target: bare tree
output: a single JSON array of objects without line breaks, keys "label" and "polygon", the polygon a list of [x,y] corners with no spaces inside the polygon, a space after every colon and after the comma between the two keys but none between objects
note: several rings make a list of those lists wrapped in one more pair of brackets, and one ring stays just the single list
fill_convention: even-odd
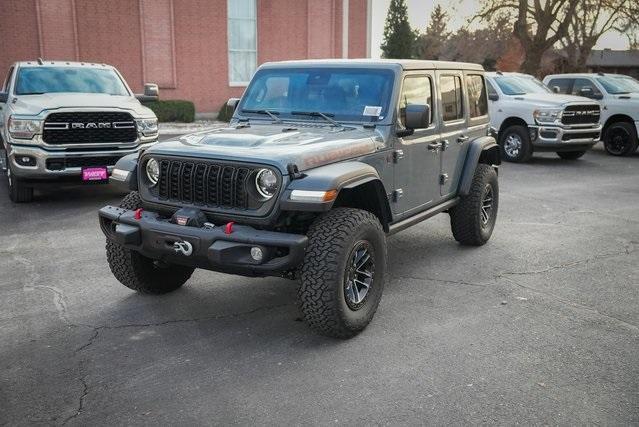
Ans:
[{"label": "bare tree", "polygon": [[522,71],[531,74],[538,74],[542,58],[545,52],[566,36],[569,27],[580,0],[496,0],[482,0],[483,5],[476,17],[483,20],[490,20],[497,14],[505,12],[516,18],[513,28],[513,34],[519,41],[524,53],[524,59],[521,67]]}]

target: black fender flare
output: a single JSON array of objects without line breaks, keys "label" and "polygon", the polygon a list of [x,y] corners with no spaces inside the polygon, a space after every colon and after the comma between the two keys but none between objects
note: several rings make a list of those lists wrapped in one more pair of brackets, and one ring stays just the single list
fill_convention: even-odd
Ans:
[{"label": "black fender flare", "polygon": [[471,142],[469,146],[459,182],[459,189],[458,194],[464,196],[469,194],[470,189],[475,171],[479,163],[484,163],[496,167],[501,164],[501,156],[499,147],[493,136],[486,136],[475,139]]},{"label": "black fender flare", "polygon": [[121,157],[116,163],[109,181],[116,186],[124,191],[130,192],[138,190],[137,170],[138,164],[139,153],[134,153]]}]

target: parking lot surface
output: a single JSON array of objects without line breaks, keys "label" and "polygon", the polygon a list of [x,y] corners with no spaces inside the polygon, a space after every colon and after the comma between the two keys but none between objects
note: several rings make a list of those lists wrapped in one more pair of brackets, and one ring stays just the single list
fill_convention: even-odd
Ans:
[{"label": "parking lot surface", "polygon": [[117,202],[122,196],[108,186],[69,187],[37,195],[33,204],[11,205],[4,181],[0,187],[0,424],[23,425],[34,423],[84,425],[147,424],[227,425],[232,424],[463,424],[467,423],[534,424],[639,424],[639,157],[611,158],[599,146],[578,161],[562,161],[553,154],[537,155],[530,164],[504,164],[500,171],[500,211],[492,241],[482,248],[462,248],[452,238],[447,215],[441,215],[389,238],[390,278],[374,321],[362,334],[346,342],[317,336],[298,320],[294,282],[276,278],[243,278],[198,270],[184,288],[164,296],[140,296],[119,284],[108,270],[96,209]]}]

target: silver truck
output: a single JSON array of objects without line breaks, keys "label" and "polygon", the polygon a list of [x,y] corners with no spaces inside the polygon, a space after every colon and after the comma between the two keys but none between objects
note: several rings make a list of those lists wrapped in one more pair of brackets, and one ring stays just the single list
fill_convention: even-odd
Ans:
[{"label": "silver truck", "polygon": [[11,66],[0,91],[0,169],[7,173],[10,199],[14,202],[30,202],[33,198],[33,187],[64,182],[107,182],[115,163],[123,156],[141,151],[155,143],[158,137],[157,117],[150,109],[142,105],[139,101],[158,99],[158,85],[145,84],[144,94],[134,95],[119,72],[110,65],[90,63],[50,61],[33,61],[17,62]]}]

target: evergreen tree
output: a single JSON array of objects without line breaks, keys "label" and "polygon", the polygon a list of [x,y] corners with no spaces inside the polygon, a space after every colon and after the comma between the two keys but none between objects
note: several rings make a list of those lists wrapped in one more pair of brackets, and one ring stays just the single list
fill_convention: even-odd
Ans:
[{"label": "evergreen tree", "polygon": [[381,47],[384,58],[401,59],[411,58],[412,56],[415,39],[415,34],[408,23],[407,8],[404,0],[391,0],[385,23],[384,32],[384,39]]},{"label": "evergreen tree", "polygon": [[416,56],[423,59],[427,59],[436,60],[441,59],[445,44],[450,37],[450,33],[447,28],[447,24],[449,19],[448,13],[444,11],[439,3],[431,13],[430,20],[425,33],[418,37],[416,45]]}]

